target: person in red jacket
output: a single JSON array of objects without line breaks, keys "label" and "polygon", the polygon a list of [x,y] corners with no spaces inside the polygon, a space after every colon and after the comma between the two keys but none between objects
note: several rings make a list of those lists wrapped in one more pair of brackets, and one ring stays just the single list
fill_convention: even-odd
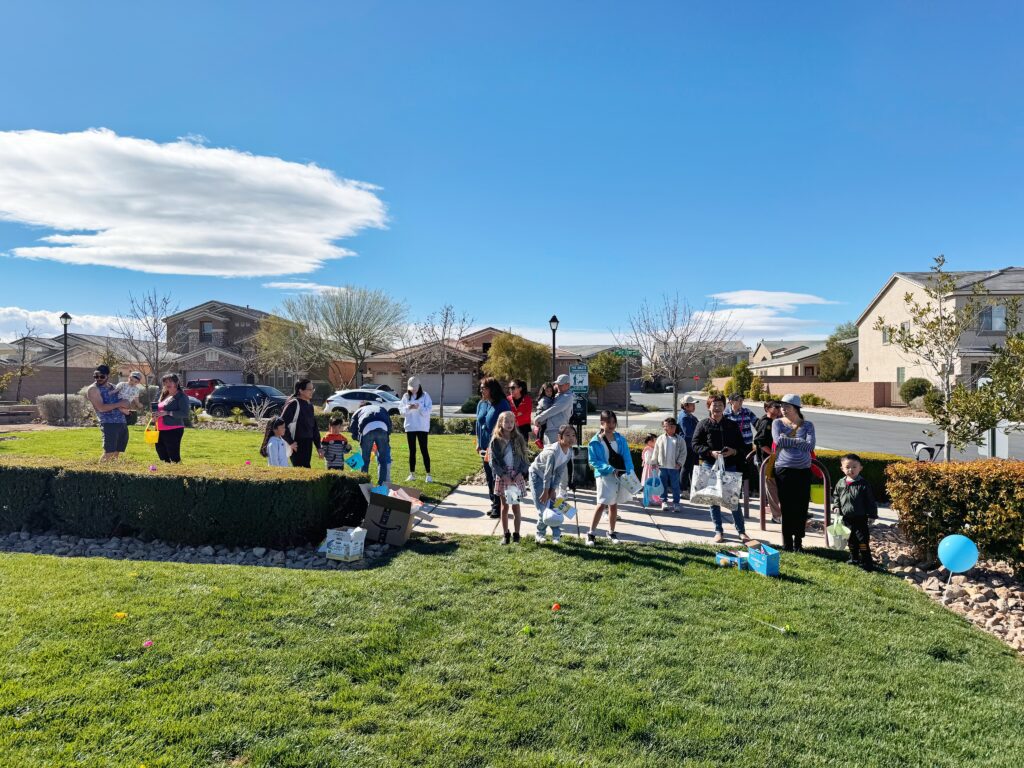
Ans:
[{"label": "person in red jacket", "polygon": [[507,399],[516,418],[516,428],[523,436],[529,443],[531,432],[531,425],[533,405],[533,400],[528,392],[526,382],[519,380],[513,380],[508,386],[509,395]]}]

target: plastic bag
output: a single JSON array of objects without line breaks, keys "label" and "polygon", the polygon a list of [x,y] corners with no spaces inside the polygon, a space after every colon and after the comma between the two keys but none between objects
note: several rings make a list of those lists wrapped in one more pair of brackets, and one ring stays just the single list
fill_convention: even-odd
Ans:
[{"label": "plastic bag", "polygon": [[643,491],[643,500],[644,506],[651,506],[659,504],[664,493],[663,483],[658,475],[652,475],[645,480]]},{"label": "plastic bag", "polygon": [[733,510],[738,506],[742,487],[742,474],[738,472],[729,472],[725,470],[723,457],[719,456],[714,465],[710,466],[699,464],[694,468],[691,481],[691,492],[690,501],[694,503],[712,506],[719,506],[726,509]]},{"label": "plastic bag", "polygon": [[841,517],[836,517],[831,524],[827,527],[830,548],[838,550],[842,550],[846,548],[848,544],[849,536],[851,532],[842,522]]}]

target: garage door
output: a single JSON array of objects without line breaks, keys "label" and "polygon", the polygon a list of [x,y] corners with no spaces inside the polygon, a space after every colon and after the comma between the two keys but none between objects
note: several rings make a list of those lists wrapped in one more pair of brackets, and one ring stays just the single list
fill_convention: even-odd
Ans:
[{"label": "garage door", "polygon": [[[461,405],[473,394],[473,376],[469,374],[446,374],[445,379],[445,392],[444,405]],[[424,390],[429,393],[435,403],[440,403],[441,379],[440,374],[423,374],[419,376]]]},{"label": "garage door", "polygon": [[198,370],[196,371],[187,371],[186,376],[187,380],[192,380],[206,378],[216,378],[221,380],[228,384],[233,384],[244,383],[242,371],[212,371]]},{"label": "garage door", "polygon": [[394,392],[401,396],[401,388],[403,384],[403,379],[401,375],[397,374],[375,374],[373,378],[372,383],[368,383],[367,386],[375,387],[384,384],[390,386]]}]

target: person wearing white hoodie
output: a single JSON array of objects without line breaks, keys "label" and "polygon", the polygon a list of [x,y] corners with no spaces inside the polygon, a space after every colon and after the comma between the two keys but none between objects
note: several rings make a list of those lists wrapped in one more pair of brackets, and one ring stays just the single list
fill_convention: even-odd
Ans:
[{"label": "person wearing white hoodie", "polygon": [[430,417],[432,409],[432,402],[430,396],[423,389],[417,376],[411,376],[408,381],[406,392],[403,396],[399,408],[404,417],[404,426],[408,441],[410,473],[406,482],[414,481],[416,476],[417,443],[422,454],[427,484],[432,482],[430,459],[428,448],[428,437],[430,429]]}]

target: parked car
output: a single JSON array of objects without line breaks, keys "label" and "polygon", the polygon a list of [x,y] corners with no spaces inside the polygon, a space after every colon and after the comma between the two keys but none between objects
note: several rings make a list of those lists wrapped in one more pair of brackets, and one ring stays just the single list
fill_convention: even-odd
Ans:
[{"label": "parked car", "polygon": [[218,386],[223,386],[227,383],[217,378],[202,378],[204,379],[187,380],[185,388],[185,393],[189,396],[195,398],[201,402],[204,402],[208,395],[212,393]]},{"label": "parked car", "polygon": [[287,398],[285,394],[273,387],[263,385],[234,384],[220,386],[207,396],[205,403],[205,411],[213,417],[224,417],[231,414],[232,409],[239,408],[248,416],[254,415],[252,410],[253,404],[262,405],[268,401],[271,403],[263,414],[267,416],[279,415],[282,411]]},{"label": "parked car", "polygon": [[365,401],[382,404],[388,409],[389,415],[400,415],[399,407],[400,399],[393,394],[387,391],[363,388],[365,389],[338,390],[325,401],[324,413],[334,413],[346,417],[360,407],[361,403]]},{"label": "parked car", "polygon": [[191,410],[202,409],[203,406],[201,401],[197,398],[192,396],[188,396],[190,408]]},{"label": "parked car", "polygon": [[378,391],[392,392],[393,394],[394,390],[387,384],[380,384],[372,388]]}]

